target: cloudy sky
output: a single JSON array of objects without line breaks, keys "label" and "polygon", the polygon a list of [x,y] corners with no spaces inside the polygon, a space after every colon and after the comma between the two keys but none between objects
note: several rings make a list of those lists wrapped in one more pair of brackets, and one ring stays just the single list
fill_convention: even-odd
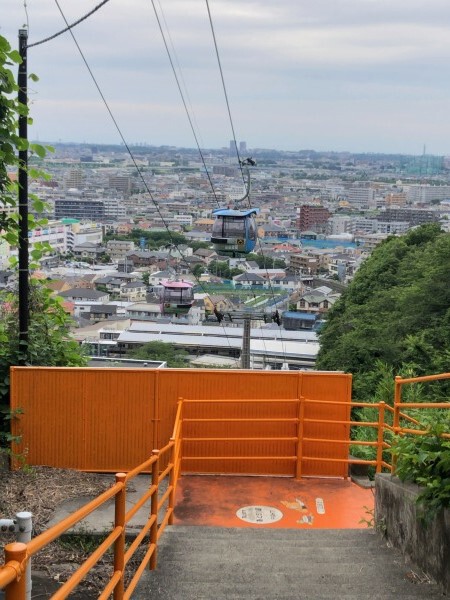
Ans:
[{"label": "cloudy sky", "polygon": [[[425,145],[428,154],[450,154],[450,0],[209,0],[210,7],[237,141],[246,140],[249,148],[338,150],[421,154]],[[73,31],[127,142],[196,147],[195,140],[168,59],[151,0],[112,0]],[[38,74],[41,80],[31,84],[32,115],[35,121],[31,135],[42,141],[73,141],[95,143],[119,143],[120,138],[69,32],[55,40],[29,50],[29,70]],[[215,51],[205,0],[154,0],[162,23],[201,147],[210,148],[225,147],[233,137]],[[27,0],[30,45],[58,31],[66,26],[54,0]],[[26,21],[24,0],[1,0],[0,32],[16,48],[18,30]],[[58,0],[64,14],[70,23],[94,7],[100,0]]]}]

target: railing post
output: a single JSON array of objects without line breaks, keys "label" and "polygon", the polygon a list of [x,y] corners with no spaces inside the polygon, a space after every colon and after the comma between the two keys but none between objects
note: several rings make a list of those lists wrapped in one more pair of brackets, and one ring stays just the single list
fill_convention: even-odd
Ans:
[{"label": "railing post", "polygon": [[[25,544],[31,541],[32,533],[32,513],[27,511],[16,513],[17,529],[18,530],[17,537],[17,541]],[[28,558],[26,570],[26,599],[31,600],[32,587],[31,564],[31,559]]]},{"label": "railing post", "polygon": [[[402,382],[402,378],[399,376],[395,376],[394,401],[394,405],[393,424],[394,434],[398,436],[400,429],[400,408],[401,402]],[[397,456],[393,454],[392,459],[392,469],[391,474],[394,475],[396,470]]]},{"label": "railing post", "polygon": [[5,554],[5,564],[11,562],[17,574],[16,580],[9,584],[6,588],[5,600],[25,600],[26,594],[26,575],[25,577],[27,554],[27,545],[21,542],[15,542],[5,546],[4,552]]},{"label": "railing post", "polygon": [[114,600],[122,600],[124,595],[124,578],[125,562],[124,558],[125,552],[125,526],[126,504],[126,473],[117,473],[115,477],[116,483],[123,483],[123,488],[115,495],[115,527],[121,527],[122,529],[121,535],[118,537],[114,543],[114,572],[121,571],[121,576],[120,580],[114,589],[113,596]]},{"label": "railing post", "polygon": [[149,566],[150,570],[156,569],[157,563],[157,545],[158,523],[158,502],[159,480],[159,450],[153,450],[152,454],[157,457],[152,466],[152,486],[156,486],[153,494],[151,498],[151,515],[154,516],[154,521],[151,527],[150,534],[150,545],[154,545],[154,550],[150,559]]},{"label": "railing post", "polygon": [[380,473],[382,469],[383,452],[384,434],[384,429],[385,407],[385,402],[381,401],[378,406],[379,411],[378,420],[378,427],[377,450],[377,459],[376,472]]},{"label": "railing post", "polygon": [[296,473],[296,479],[301,479],[302,471],[303,442],[304,420],[304,414],[305,406],[304,397],[299,397],[298,414],[297,437],[297,450]]},{"label": "railing post", "polygon": [[176,448],[177,444],[176,442],[176,438],[171,437],[169,442],[173,442],[173,445],[171,451],[172,468],[169,475],[169,488],[170,490],[168,502],[168,509],[170,510],[170,514],[168,522],[169,525],[173,525],[174,498],[175,494],[176,480],[176,471],[177,465]]}]

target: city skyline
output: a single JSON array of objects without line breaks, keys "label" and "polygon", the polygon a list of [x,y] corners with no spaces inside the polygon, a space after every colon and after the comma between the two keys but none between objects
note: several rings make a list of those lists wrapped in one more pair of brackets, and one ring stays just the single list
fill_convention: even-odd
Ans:
[{"label": "city skyline", "polygon": [[[289,151],[310,148],[319,151],[392,153],[421,155],[425,144],[429,154],[450,155],[450,125],[447,118],[450,90],[445,71],[450,55],[449,23],[450,5],[442,0],[404,1],[320,0],[313,5],[286,0],[271,6],[261,0],[245,4],[232,1],[210,0],[209,4],[237,141],[246,140],[249,148],[266,148]],[[127,142],[192,148],[196,145],[166,53],[151,2],[129,0],[126,7],[109,2],[73,31]],[[29,50],[29,71],[37,73],[41,81],[30,84],[31,113],[36,125],[30,128],[31,138],[67,142],[119,144],[121,140],[68,32],[55,40]],[[222,148],[233,138],[205,2],[198,0],[162,2],[155,3],[163,28],[169,30],[168,42],[182,87],[186,84],[188,106],[194,107],[191,116],[201,148]],[[28,1],[29,41],[31,45],[66,26],[54,2],[42,0],[38,7]],[[18,30],[27,21],[23,5],[6,0],[0,32],[15,48]],[[60,2],[63,11],[70,24],[97,4],[82,0],[76,3]]]}]

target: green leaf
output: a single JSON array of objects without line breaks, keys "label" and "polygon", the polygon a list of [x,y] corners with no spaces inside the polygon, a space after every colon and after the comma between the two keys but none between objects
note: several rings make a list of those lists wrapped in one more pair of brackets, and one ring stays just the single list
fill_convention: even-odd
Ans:
[{"label": "green leaf", "polygon": [[30,148],[39,158],[43,158],[46,156],[46,152],[45,147],[39,144],[32,144],[31,143]]},{"label": "green leaf", "polygon": [[18,64],[22,63],[22,59],[19,52],[17,50],[13,50],[8,53],[9,58],[14,62]]},{"label": "green leaf", "polygon": [[36,74],[32,73],[29,76],[29,78],[34,82],[35,82],[39,81],[39,77]]}]

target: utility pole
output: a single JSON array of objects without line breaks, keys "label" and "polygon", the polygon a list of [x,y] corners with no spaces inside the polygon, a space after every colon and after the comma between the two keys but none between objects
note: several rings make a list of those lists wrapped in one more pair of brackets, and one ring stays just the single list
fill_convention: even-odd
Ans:
[{"label": "utility pole", "polygon": [[242,347],[241,360],[241,369],[250,369],[250,342],[251,320],[251,314],[245,314],[244,317],[243,343]]},{"label": "utility pole", "polygon": [[[23,365],[27,363],[28,351],[29,301],[29,276],[28,219],[28,148],[19,149],[18,193],[19,225],[19,246],[18,250],[19,266],[19,335],[20,353],[19,364]],[[18,102],[24,106],[28,105],[27,92],[27,45],[28,31],[24,29],[19,29],[19,52],[21,59],[18,71]],[[21,111],[18,118],[19,138],[28,142],[28,116]]]},{"label": "utility pole", "polygon": [[273,313],[268,313],[264,311],[234,310],[223,314],[214,307],[214,313],[219,323],[221,323],[227,315],[230,321],[237,320],[243,320],[243,338],[241,356],[240,361],[241,369],[250,369],[251,320],[254,320],[268,322],[274,322],[281,328],[281,318],[277,309]]}]

